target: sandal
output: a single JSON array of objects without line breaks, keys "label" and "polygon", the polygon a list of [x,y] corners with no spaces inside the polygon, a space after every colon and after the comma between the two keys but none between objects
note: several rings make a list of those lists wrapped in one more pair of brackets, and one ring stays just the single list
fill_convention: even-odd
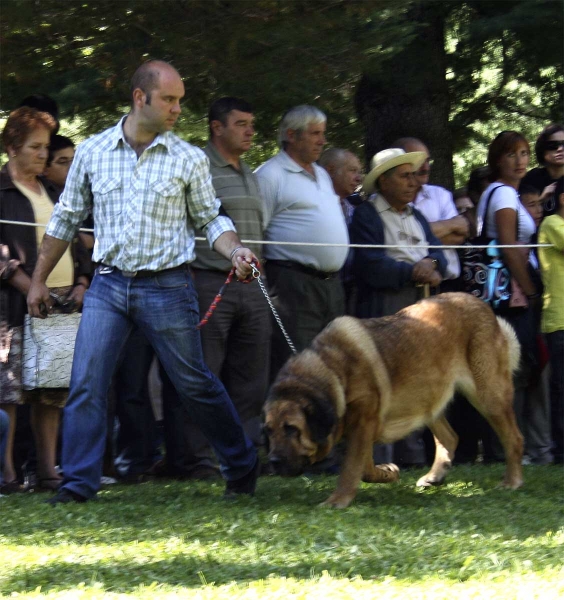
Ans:
[{"label": "sandal", "polygon": [[0,484],[0,494],[7,495],[26,492],[27,488],[16,479],[10,481],[6,481]]}]

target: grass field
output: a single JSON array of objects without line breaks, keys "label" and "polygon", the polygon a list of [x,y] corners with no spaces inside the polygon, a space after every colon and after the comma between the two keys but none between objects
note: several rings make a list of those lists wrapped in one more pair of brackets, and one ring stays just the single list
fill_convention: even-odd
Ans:
[{"label": "grass field", "polygon": [[525,467],[525,487],[513,492],[496,487],[503,474],[503,466],[455,467],[444,487],[418,491],[413,485],[423,471],[407,471],[399,483],[383,486],[363,484],[352,507],[341,511],[318,507],[335,485],[335,477],[260,478],[255,499],[222,500],[222,483],[151,482],[135,486],[111,486],[102,491],[97,502],[52,507],[41,502],[47,497],[41,493],[0,498],[0,591],[3,597],[65,599],[131,598],[266,599],[393,599],[416,598],[443,599],[554,599],[564,597],[564,469],[555,466]]}]

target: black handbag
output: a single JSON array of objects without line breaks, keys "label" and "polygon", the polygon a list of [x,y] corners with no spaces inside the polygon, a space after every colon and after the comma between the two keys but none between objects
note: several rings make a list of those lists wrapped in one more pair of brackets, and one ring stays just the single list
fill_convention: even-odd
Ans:
[{"label": "black handbag", "polygon": [[[501,311],[510,308],[512,289],[511,275],[502,258],[501,250],[492,246],[498,245],[497,239],[488,238],[485,233],[490,202],[493,195],[503,184],[491,189],[487,199],[484,214],[481,230],[477,236],[470,241],[465,249],[461,251],[462,283],[464,291],[473,295],[488,303],[495,311]],[[517,240],[518,236],[519,219],[517,215]],[[474,246],[487,246],[480,249]]]}]

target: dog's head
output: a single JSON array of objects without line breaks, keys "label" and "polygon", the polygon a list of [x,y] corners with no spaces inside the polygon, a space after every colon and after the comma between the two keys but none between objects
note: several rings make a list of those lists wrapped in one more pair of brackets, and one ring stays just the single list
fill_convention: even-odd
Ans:
[{"label": "dog's head", "polygon": [[325,458],[332,448],[334,441],[334,434],[338,420],[333,404],[323,391],[315,388],[310,382],[296,379],[279,378],[273,387],[264,408],[264,431],[268,439],[269,459],[274,470],[278,475],[293,476],[301,474],[307,466]]}]

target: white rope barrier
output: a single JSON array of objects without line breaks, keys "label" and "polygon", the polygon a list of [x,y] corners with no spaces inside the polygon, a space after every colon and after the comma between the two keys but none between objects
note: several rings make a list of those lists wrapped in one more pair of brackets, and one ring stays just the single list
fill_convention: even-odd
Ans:
[{"label": "white rope barrier", "polygon": [[[330,247],[342,247],[372,249],[384,249],[413,248],[413,245],[390,245],[382,244],[378,245],[364,244],[321,243],[311,242],[290,242],[284,241],[254,240],[240,239],[243,244],[262,245],[301,246]],[[499,244],[477,245],[428,245],[427,248],[436,249],[455,249],[484,248],[532,248],[553,247],[553,244],[525,244],[503,245]],[[5,220],[0,219],[0,224],[5,224],[35,227],[46,227],[46,225],[42,224]],[[80,228],[79,231],[86,233],[93,233],[94,229]],[[203,237],[194,237],[198,241],[208,241]]]}]

